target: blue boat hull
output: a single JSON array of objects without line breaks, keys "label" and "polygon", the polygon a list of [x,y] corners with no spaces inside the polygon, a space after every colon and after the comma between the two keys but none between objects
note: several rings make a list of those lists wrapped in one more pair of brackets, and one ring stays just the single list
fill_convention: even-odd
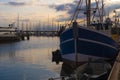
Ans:
[{"label": "blue boat hull", "polygon": [[[84,62],[88,61],[89,58],[96,59],[106,59],[108,60],[113,58],[117,55],[118,51],[118,46],[116,42],[112,39],[106,35],[102,33],[89,29],[80,27],[78,27],[78,31],[77,46],[77,51],[78,55],[77,53],[78,62]],[[75,48],[73,28],[68,28],[70,29],[66,29],[60,36],[60,48],[63,60],[73,61],[74,63],[75,59]]]}]

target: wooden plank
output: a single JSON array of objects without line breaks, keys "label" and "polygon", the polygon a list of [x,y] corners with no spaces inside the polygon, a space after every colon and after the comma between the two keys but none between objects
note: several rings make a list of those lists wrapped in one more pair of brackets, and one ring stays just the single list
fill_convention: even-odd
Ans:
[{"label": "wooden plank", "polygon": [[118,76],[120,76],[119,74],[120,70],[120,51],[119,53],[114,64],[109,76],[108,79],[109,80],[120,80],[120,79],[118,79]]}]

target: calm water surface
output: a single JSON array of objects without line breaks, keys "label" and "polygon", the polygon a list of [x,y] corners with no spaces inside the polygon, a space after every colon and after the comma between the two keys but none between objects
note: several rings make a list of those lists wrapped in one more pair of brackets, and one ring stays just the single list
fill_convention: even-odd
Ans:
[{"label": "calm water surface", "polygon": [[58,77],[60,72],[61,66],[61,64],[57,65],[56,64],[51,62],[51,57],[52,57],[51,53],[52,51],[57,49],[59,45],[59,39],[57,37],[51,38],[53,37],[31,37],[30,40],[28,40],[12,43],[0,44],[0,80],[48,80],[48,78],[53,77]]}]

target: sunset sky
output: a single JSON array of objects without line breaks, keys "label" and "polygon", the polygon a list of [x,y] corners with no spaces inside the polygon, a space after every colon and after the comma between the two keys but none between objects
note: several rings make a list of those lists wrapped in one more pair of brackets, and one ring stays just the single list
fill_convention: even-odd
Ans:
[{"label": "sunset sky", "polygon": [[[48,15],[50,20],[52,19],[57,20],[59,18],[60,21],[64,20],[68,20],[73,13],[74,11],[74,7],[75,9],[78,0],[0,0],[0,26],[8,26],[8,24],[15,22],[16,22],[18,15],[19,13],[20,21],[21,22],[27,22],[32,21],[30,22],[46,21],[48,20]],[[118,13],[119,16],[120,0],[104,0],[105,5],[105,9],[109,11],[106,11],[112,13],[109,15],[112,15],[114,9],[116,9]],[[91,0],[93,1],[95,0]]]}]

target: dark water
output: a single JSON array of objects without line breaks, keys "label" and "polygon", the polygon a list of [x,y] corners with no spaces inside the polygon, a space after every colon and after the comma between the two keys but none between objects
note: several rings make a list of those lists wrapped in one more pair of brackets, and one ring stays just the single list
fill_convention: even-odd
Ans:
[{"label": "dark water", "polygon": [[0,80],[48,80],[48,78],[53,77],[58,77],[60,72],[61,67],[61,63],[60,65],[56,65],[56,64],[51,62],[51,51],[52,51],[58,48],[59,44],[59,39],[56,37],[52,38],[44,37],[31,37],[31,38],[28,42],[27,40],[13,43],[0,44]]}]

